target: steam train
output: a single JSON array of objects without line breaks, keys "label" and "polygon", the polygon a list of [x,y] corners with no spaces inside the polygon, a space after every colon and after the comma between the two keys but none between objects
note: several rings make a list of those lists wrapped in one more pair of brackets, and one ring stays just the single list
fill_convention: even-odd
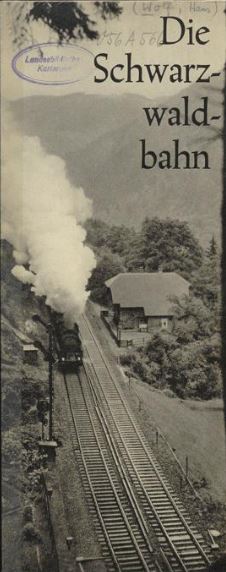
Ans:
[{"label": "steam train", "polygon": [[77,371],[83,362],[83,356],[82,345],[79,333],[79,328],[76,322],[71,329],[65,325],[63,315],[55,312],[52,315],[52,322],[54,330],[54,334],[56,350],[58,357],[58,361],[60,369],[65,372],[68,371]]}]

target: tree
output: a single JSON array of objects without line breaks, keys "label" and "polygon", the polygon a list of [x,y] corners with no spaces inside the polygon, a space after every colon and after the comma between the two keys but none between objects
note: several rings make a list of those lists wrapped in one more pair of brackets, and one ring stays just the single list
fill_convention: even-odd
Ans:
[{"label": "tree", "polygon": [[215,397],[220,396],[222,388],[221,375],[219,365],[216,360],[213,362],[209,361],[208,355],[205,350],[206,340],[193,342],[186,345],[182,345],[170,353],[170,370],[168,380],[168,382],[172,389],[180,396],[184,398],[188,397],[193,398],[209,399]]},{"label": "tree", "polygon": [[145,345],[144,351],[147,356],[149,361],[158,363],[163,373],[164,366],[167,359],[168,354],[170,350],[175,349],[178,345],[173,336],[167,335],[162,335],[159,333],[155,333],[152,337],[151,341],[147,342],[146,347]]},{"label": "tree", "polygon": [[89,218],[85,223],[85,228],[87,233],[86,240],[87,244],[91,246],[99,252],[99,248],[103,247],[105,244],[109,231],[109,226],[104,222],[102,220]]},{"label": "tree", "polygon": [[93,300],[102,304],[107,304],[107,293],[108,289],[105,285],[105,281],[121,272],[125,270],[122,259],[117,255],[115,255],[110,252],[106,252],[99,260],[96,267],[93,271],[87,286],[87,290],[91,290],[91,297]]},{"label": "tree", "polygon": [[126,253],[130,250],[134,238],[136,234],[133,228],[129,228],[124,225],[119,226],[115,225],[110,227],[106,242],[106,245],[110,248],[112,252],[120,256],[125,257]]},{"label": "tree", "polygon": [[[191,272],[198,268],[202,262],[203,254],[202,249],[198,242],[193,235],[187,223],[176,220],[161,220],[157,218],[152,219],[146,218],[142,226],[140,235],[136,238],[136,257],[132,252],[132,258],[136,265],[144,268],[145,271],[154,272],[159,270],[168,271],[175,271],[180,273],[186,278],[190,278]],[[127,264],[130,265],[129,259]]]},{"label": "tree", "polygon": [[127,269],[131,272],[141,271],[145,271],[145,264],[146,262],[143,257],[142,252],[142,246],[143,242],[141,233],[135,233],[134,231],[134,235],[131,239],[125,252],[125,262]]},{"label": "tree", "polygon": [[113,17],[117,17],[121,14],[122,10],[117,1],[109,2],[94,1],[93,5],[95,9],[95,16],[91,17],[90,12],[90,3],[85,7],[84,3],[74,2],[69,2],[45,1],[43,2],[29,2],[9,3],[9,7],[11,12],[14,41],[18,46],[22,46],[29,38],[32,39],[31,26],[32,21],[41,22],[51,30],[56,36],[59,43],[71,41],[86,38],[93,41],[99,37],[97,27],[99,17],[105,20]]},{"label": "tree", "polygon": [[208,248],[206,253],[208,257],[208,258],[212,259],[216,257],[218,253],[218,249],[216,241],[214,235],[211,240]]},{"label": "tree", "polygon": [[159,387],[167,385],[168,381],[168,377],[170,372],[170,355],[172,351],[178,347],[178,344],[174,337],[170,335],[162,335],[159,333],[155,333],[152,338],[146,345],[144,349],[145,356],[147,356],[148,364],[152,369],[152,372],[155,372],[155,384],[157,383]]},{"label": "tree", "polygon": [[192,296],[184,296],[180,298],[175,298],[172,308],[172,312],[174,317],[174,324],[173,333],[178,342],[184,344],[207,337],[214,333],[215,325],[213,317],[209,309],[205,305],[200,298],[190,295]]},{"label": "tree", "polygon": [[210,245],[199,269],[194,272],[192,279],[192,286],[194,295],[202,298],[204,304],[215,314],[216,325],[219,321],[221,297],[220,278],[220,260],[219,253],[216,242],[212,238]]},{"label": "tree", "polygon": [[136,235],[135,230],[127,227],[123,225],[115,225],[111,226],[104,222],[100,220],[96,219],[90,219],[85,223],[85,227],[87,232],[86,242],[99,252],[99,249],[103,247],[108,248],[111,252],[120,256],[124,258],[130,249],[133,240]]},{"label": "tree", "polygon": [[192,295],[176,299],[172,303],[172,312],[174,316],[174,326],[171,335],[165,332],[153,334],[150,341],[143,347],[126,356],[121,362],[126,365],[144,381],[153,384],[157,387],[162,389],[166,387],[182,398],[194,398],[209,399],[220,396],[222,391],[221,362],[221,351],[220,336],[215,327],[214,313],[200,299]]}]

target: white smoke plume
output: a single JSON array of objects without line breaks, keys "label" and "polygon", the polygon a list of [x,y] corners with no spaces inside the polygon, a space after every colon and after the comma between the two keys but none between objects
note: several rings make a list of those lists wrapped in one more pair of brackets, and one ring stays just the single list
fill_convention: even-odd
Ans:
[{"label": "white smoke plume", "polygon": [[14,276],[24,284],[34,284],[35,282],[35,276],[32,272],[25,269],[24,266],[19,265],[15,265],[11,271]]},{"label": "white smoke plume", "polygon": [[[13,122],[9,113],[3,112],[7,120],[3,134],[4,146],[2,175],[3,179],[2,208],[2,234],[14,247],[14,257],[17,264],[12,271],[17,278],[24,283],[31,283],[33,292],[39,296],[46,296],[46,303],[55,310],[63,313],[66,320],[74,320],[83,311],[88,295],[86,291],[86,285],[92,270],[95,266],[95,258],[93,252],[84,243],[86,233],[81,225],[91,214],[91,201],[85,197],[83,189],[73,187],[67,177],[64,161],[60,158],[46,153],[37,137],[22,136]],[[29,270],[24,269],[23,263]]]},{"label": "white smoke plume", "polygon": [[31,334],[37,336],[38,332],[37,324],[33,321],[29,319],[25,321],[25,332],[30,336]]}]

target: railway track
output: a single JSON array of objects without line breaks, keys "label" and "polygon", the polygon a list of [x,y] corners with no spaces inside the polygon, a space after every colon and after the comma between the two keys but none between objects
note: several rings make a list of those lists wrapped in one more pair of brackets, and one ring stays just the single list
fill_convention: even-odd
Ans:
[{"label": "railway track", "polygon": [[98,538],[106,565],[109,571],[128,572],[161,572],[161,568],[155,560],[144,520],[138,509],[136,501],[117,462],[114,449],[103,425],[103,421],[90,386],[85,375],[81,372],[79,376],[72,374],[65,376],[65,385],[67,390],[70,427],[75,453],[77,459],[90,512],[93,517]]},{"label": "railway track", "polygon": [[[167,481],[161,468],[144,436],[137,425],[125,402],[123,394],[113,375],[111,368],[87,319],[84,315],[81,319],[80,327],[85,353],[84,367],[88,378],[95,391],[96,402],[100,404],[100,408],[108,432],[114,445],[119,464],[123,469],[132,489],[142,515],[154,533],[166,561],[167,569],[174,572],[202,572],[206,570],[210,561],[210,551],[202,536],[195,528],[189,515]],[[129,571],[128,565],[124,570]]]}]

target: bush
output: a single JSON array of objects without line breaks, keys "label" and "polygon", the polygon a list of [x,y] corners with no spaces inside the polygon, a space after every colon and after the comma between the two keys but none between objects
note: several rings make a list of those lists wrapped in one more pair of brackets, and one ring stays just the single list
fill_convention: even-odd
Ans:
[{"label": "bush", "polygon": [[167,386],[164,390],[163,388],[163,394],[170,398],[174,398],[176,397],[175,393],[169,388]]},{"label": "bush", "polygon": [[25,524],[27,523],[31,523],[33,520],[33,512],[32,507],[31,505],[27,505],[24,507],[23,516],[23,520]]},{"label": "bush", "polygon": [[149,382],[150,373],[149,368],[144,361],[145,360],[137,356],[132,365],[133,369],[133,370],[137,375],[141,377],[141,379],[145,381],[145,382]]},{"label": "bush", "polygon": [[33,524],[30,522],[29,522],[24,525],[22,533],[23,540],[32,542],[37,543],[41,543],[42,541],[41,535],[40,534]]},{"label": "bush", "polygon": [[158,383],[160,378],[160,366],[156,363],[152,362],[150,365],[146,356],[143,356],[139,348],[137,352],[125,354],[120,357],[120,363],[124,366],[128,366],[129,370],[135,377],[137,376],[145,382],[154,385]]},{"label": "bush", "polygon": [[220,366],[220,342],[219,338],[216,334],[208,339],[193,340],[189,343],[180,343],[171,335],[167,335],[155,334],[144,348],[140,348],[132,353],[128,353],[121,356],[120,361],[122,365],[127,367],[132,374],[136,374],[143,381],[163,390],[170,397],[179,396],[180,398],[209,399],[222,396],[222,384]]},{"label": "bush", "polygon": [[171,353],[170,358],[171,362],[168,381],[171,388],[182,398],[195,398],[208,399],[220,396],[222,391],[221,373],[217,361],[213,361],[213,355],[209,350],[209,355],[205,350],[206,342],[199,342],[197,341],[181,347]]},{"label": "bush", "polygon": [[13,377],[8,379],[7,378],[3,380],[2,393],[2,428],[5,430],[9,429],[16,425],[20,421],[21,413],[21,400],[20,395],[21,387],[21,383],[19,379]]},{"label": "bush", "polygon": [[124,366],[131,366],[135,358],[134,359],[134,354],[133,354],[127,353],[129,354],[124,354],[120,356],[120,364]]},{"label": "bush", "polygon": [[9,463],[13,462],[18,463],[21,458],[21,453],[22,449],[20,432],[17,427],[14,427],[10,430],[4,431],[2,435],[2,454],[4,462]]}]

